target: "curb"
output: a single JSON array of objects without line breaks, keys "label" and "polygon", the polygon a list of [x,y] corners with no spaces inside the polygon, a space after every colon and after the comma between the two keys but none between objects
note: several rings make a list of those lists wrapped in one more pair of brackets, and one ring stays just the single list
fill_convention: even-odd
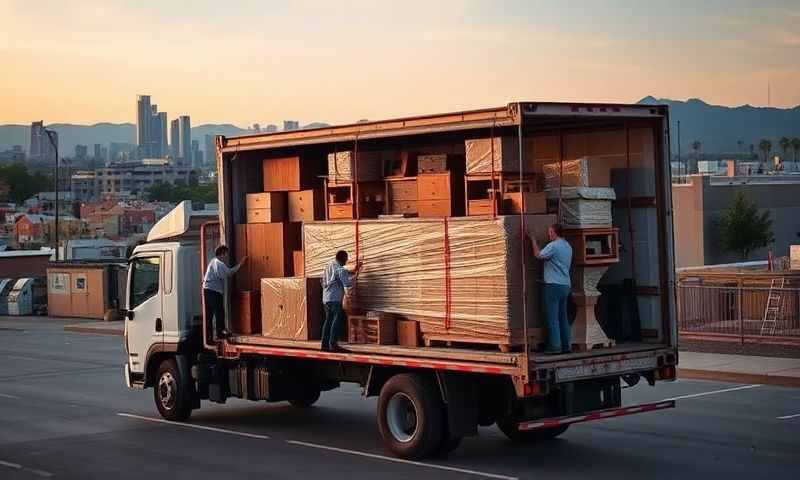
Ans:
[{"label": "curb", "polygon": [[678,378],[682,378],[737,383],[755,384],[772,385],[788,387],[800,387],[800,377],[760,374],[752,374],[736,372],[724,372],[708,370],[691,369],[678,368]]},{"label": "curb", "polygon": [[124,336],[124,329],[114,329],[106,327],[96,327],[77,324],[78,325],[68,325],[64,327],[64,331],[72,333],[97,334],[101,335],[120,336]]}]

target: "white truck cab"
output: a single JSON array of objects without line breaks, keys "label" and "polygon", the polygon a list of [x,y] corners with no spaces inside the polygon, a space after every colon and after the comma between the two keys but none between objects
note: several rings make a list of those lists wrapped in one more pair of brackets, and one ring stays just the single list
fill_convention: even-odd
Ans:
[{"label": "white truck cab", "polygon": [[152,386],[158,365],[157,357],[166,354],[175,355],[184,346],[202,342],[200,275],[200,252],[199,225],[204,221],[217,219],[217,211],[192,211],[190,202],[183,202],[154,226],[147,238],[147,243],[137,246],[129,260],[127,301],[124,313],[125,331],[124,335],[127,358],[125,369],[126,384],[132,387]]}]

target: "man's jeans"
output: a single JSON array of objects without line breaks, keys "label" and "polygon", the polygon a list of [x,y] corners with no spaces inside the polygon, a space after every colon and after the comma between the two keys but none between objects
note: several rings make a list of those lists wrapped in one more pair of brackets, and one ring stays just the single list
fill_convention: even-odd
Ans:
[{"label": "man's jeans", "polygon": [[326,302],[324,305],[325,318],[322,333],[322,346],[323,350],[329,350],[337,345],[339,336],[343,328],[344,317],[344,313],[341,302]]},{"label": "man's jeans", "polygon": [[547,323],[547,344],[546,351],[551,352],[567,352],[571,350],[571,329],[567,315],[567,303],[570,293],[570,286],[557,284],[545,284],[544,289],[545,311]]}]

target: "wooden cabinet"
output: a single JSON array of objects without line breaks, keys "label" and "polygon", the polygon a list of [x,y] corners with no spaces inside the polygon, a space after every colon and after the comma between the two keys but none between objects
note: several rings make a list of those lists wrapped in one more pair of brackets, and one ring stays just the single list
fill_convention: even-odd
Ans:
[{"label": "wooden cabinet", "polygon": [[618,228],[614,227],[600,227],[598,228],[564,229],[563,234],[563,238],[569,242],[573,249],[573,266],[597,266],[613,264],[619,262],[619,257]]},{"label": "wooden cabinet", "polygon": [[325,205],[324,194],[322,190],[316,189],[314,190],[305,190],[288,193],[288,218],[290,222],[308,222],[324,220],[325,216]]},{"label": "wooden cabinet", "polygon": [[[248,255],[247,244],[247,224],[237,224],[235,227],[235,236],[234,240],[235,256],[237,264],[246,255]],[[235,275],[235,279],[236,289],[241,292],[244,291],[251,290],[252,287],[250,271],[250,261],[247,261]]]},{"label": "wooden cabinet", "polygon": [[511,192],[503,194],[503,214],[547,214],[547,198],[545,192]]},{"label": "wooden cabinet", "polygon": [[452,198],[452,194],[451,177],[450,173],[440,173],[438,174],[427,174],[418,176],[417,181],[418,186],[419,200],[447,200]]},{"label": "wooden cabinet", "polygon": [[297,156],[291,157],[269,158],[262,160],[263,190],[266,192],[289,191],[299,191],[313,186],[313,169],[307,167],[301,169],[301,157]]},{"label": "wooden cabinet", "polygon": [[325,198],[327,202],[327,212],[329,220],[356,218],[356,213],[361,218],[375,218],[383,213],[385,193],[381,182],[358,183],[358,193],[360,200],[357,213],[353,202],[354,192],[354,183],[334,183],[330,181],[326,183]]},{"label": "wooden cabinet", "polygon": [[400,214],[412,216],[418,214],[418,186],[416,177],[400,177],[396,178],[386,179],[386,196],[388,200],[388,214]]},{"label": "wooden cabinet", "polygon": [[247,223],[259,223],[280,222],[286,220],[287,196],[286,192],[265,192],[263,193],[252,193],[246,195],[246,211]]},{"label": "wooden cabinet", "polygon": [[468,209],[467,215],[472,216],[492,215],[495,210],[499,212],[499,203],[495,197],[493,206],[493,201],[490,197],[489,199],[484,199],[468,200],[467,210]]},{"label": "wooden cabinet", "polygon": [[236,226],[237,235],[236,242],[238,251],[242,242],[241,237],[244,237],[245,250],[249,260],[237,275],[237,286],[240,291],[253,290],[258,290],[261,278],[274,278],[292,276],[294,268],[293,251],[301,249],[302,242],[300,223],[257,223]]}]

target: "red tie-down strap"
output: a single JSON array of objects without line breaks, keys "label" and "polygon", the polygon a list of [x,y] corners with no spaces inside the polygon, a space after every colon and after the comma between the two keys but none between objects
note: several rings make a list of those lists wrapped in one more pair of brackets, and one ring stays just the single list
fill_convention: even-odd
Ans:
[{"label": "red tie-down strap", "polygon": [[450,259],[449,225],[447,216],[443,218],[444,226],[444,265],[445,287],[445,308],[444,325],[445,329],[449,330],[451,326],[451,305],[452,301],[451,296],[451,282]]}]

